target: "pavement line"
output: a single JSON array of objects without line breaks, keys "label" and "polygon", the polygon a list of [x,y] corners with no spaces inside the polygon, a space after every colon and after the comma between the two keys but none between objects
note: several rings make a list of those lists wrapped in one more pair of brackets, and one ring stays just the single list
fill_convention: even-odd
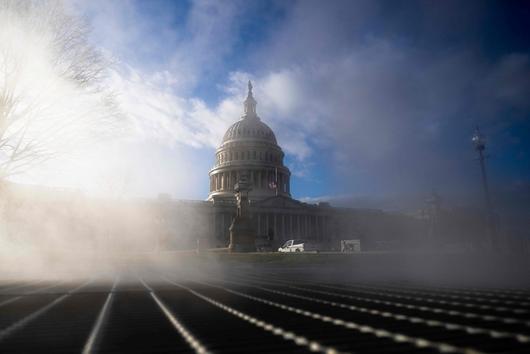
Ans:
[{"label": "pavement line", "polygon": [[102,329],[106,322],[108,313],[114,296],[115,289],[119,281],[119,276],[114,279],[113,285],[107,297],[105,302],[98,315],[98,317],[92,329],[88,339],[83,349],[82,353],[85,354],[93,353],[97,352],[97,348],[99,343],[101,339],[101,335]]},{"label": "pavement line", "polygon": [[[326,300],[316,298],[277,290],[270,289],[259,286],[251,286],[267,292],[301,299],[347,309],[351,311],[355,311],[388,318],[392,318],[396,320],[404,320],[416,324],[423,324],[432,327],[442,327],[448,330],[458,330],[463,331],[469,334],[484,334],[489,336],[493,339],[502,338],[509,338],[514,339],[522,343],[526,343],[530,342],[530,337],[524,334],[492,330],[483,328],[447,322],[399,314],[362,307]],[[332,296],[336,296],[337,294],[329,292],[324,292],[320,291],[316,293]]]},{"label": "pavement line", "polygon": [[0,307],[7,305],[20,299],[21,298],[23,297],[21,296],[15,296],[15,297],[8,299],[2,302],[0,302]]},{"label": "pavement line", "polygon": [[[446,286],[422,285],[422,287],[411,285],[406,285],[394,282],[389,282],[367,283],[366,281],[360,282],[357,281],[355,284],[350,283],[346,283],[345,286],[362,287],[371,288],[379,290],[383,289],[408,291],[420,291],[431,294],[430,296],[444,297],[456,296],[461,297],[462,294],[473,295],[472,300],[476,299],[476,296],[482,297],[483,296],[487,297],[510,298],[518,300],[530,300],[530,290],[499,289],[493,288],[486,288],[482,289],[478,288],[471,288],[459,287],[457,288]],[[268,276],[278,277],[282,274],[272,273]]]},{"label": "pavement line", "polygon": [[0,331],[0,342],[1,342],[12,334],[18,330],[22,328],[32,321],[39,317],[63,301],[71,295],[77,291],[91,282],[92,281],[88,281],[83,284],[63,295],[57,298],[51,302],[16,322],[4,329]]},{"label": "pavement line", "polygon": [[[513,299],[513,297],[509,297],[506,295],[499,294],[495,295],[485,295],[480,293],[463,295],[464,292],[459,292],[455,290],[438,290],[435,288],[429,288],[423,289],[411,287],[385,286],[358,285],[350,284],[345,284],[345,288],[363,288],[374,289],[378,291],[396,292],[398,293],[411,294],[429,297],[440,298],[445,298],[461,300],[467,300],[497,304],[515,305],[529,307],[530,303],[526,301],[520,301],[521,299],[528,300],[527,298],[517,298],[514,300],[505,300],[508,299]],[[498,297],[496,299],[490,297]]]},{"label": "pavement line", "polygon": [[381,329],[374,328],[370,326],[360,324],[305,310],[254,296],[220,286],[205,283],[205,284],[225,290],[227,292],[258,302],[262,303],[307,317],[359,332],[371,334],[380,337],[386,337],[397,343],[406,342],[418,348],[431,348],[443,353],[482,353],[479,351],[473,350],[469,348],[461,348],[442,342],[435,342],[424,338],[414,337],[399,333],[395,333]]},{"label": "pavement line", "polygon": [[13,290],[22,288],[38,284],[44,282],[44,280],[41,280],[37,281],[32,281],[7,288],[3,289],[0,290],[0,295],[11,295],[4,292],[8,292]]},{"label": "pavement line", "polygon": [[22,294],[6,300],[2,302],[0,302],[0,307],[7,305],[11,303],[19,300],[25,296],[29,295],[33,295],[45,290],[60,286],[65,282],[58,282],[60,283],[54,285],[48,286],[38,289]]},{"label": "pavement line", "polygon": [[171,311],[156,294],[154,290],[150,286],[146,284],[142,278],[139,278],[144,287],[149,291],[150,295],[161,310],[174,327],[184,339],[196,353],[201,354],[208,354],[209,352],[191,333],[175,316]]},{"label": "pavement line", "polygon": [[385,285],[384,284],[379,287],[394,289],[400,289],[416,291],[423,291],[431,293],[436,294],[437,297],[440,292],[447,294],[453,294],[456,296],[462,296],[462,294],[466,295],[504,298],[508,298],[518,300],[530,300],[530,294],[513,293],[513,291],[509,291],[498,289],[492,289],[484,290],[469,288],[453,288],[445,286],[436,286],[428,285],[423,288],[420,288],[416,286],[409,286],[389,284]]},{"label": "pavement line", "polygon": [[[503,317],[492,315],[485,315],[454,310],[449,310],[441,308],[416,305],[392,301],[383,300],[343,294],[310,288],[306,288],[298,286],[288,285],[280,285],[293,289],[306,292],[350,299],[352,300],[378,304],[406,309],[445,315],[454,317],[473,318],[488,322],[495,321],[507,324],[519,324],[530,327],[530,321],[521,320],[516,318]],[[530,337],[524,334],[504,332],[467,326],[447,324],[453,328],[456,326],[464,327],[470,333],[486,333],[495,338],[511,336],[522,342],[530,342]],[[325,285],[320,285],[315,283],[315,286],[337,290],[356,293],[356,292],[367,293],[362,291],[349,290],[341,287]],[[278,282],[262,281],[250,280],[256,283],[280,284]],[[381,294],[374,292],[368,292],[370,294],[393,297],[394,296]],[[402,298],[403,296],[396,295],[397,298]]]},{"label": "pavement line", "polygon": [[312,341],[302,336],[298,335],[293,332],[284,329],[237,310],[233,308],[206,296],[188,287],[175,282],[163,276],[162,278],[168,282],[185,290],[205,301],[225,311],[226,312],[243,320],[274,335],[279,336],[288,341],[292,341],[297,345],[306,347],[313,352],[319,352],[329,354],[337,354],[341,353],[334,348],[325,346],[315,341]]},{"label": "pavement line", "polygon": [[[530,302],[507,300],[502,296],[496,296],[503,299],[492,299],[493,294],[489,296],[481,294],[477,294],[474,296],[462,295],[460,291],[454,290],[432,290],[436,288],[428,287],[424,289],[409,286],[375,285],[371,285],[364,283],[363,285],[347,283],[340,289],[346,290],[351,289],[355,291],[371,291],[365,289],[370,289],[379,293],[398,293],[410,295],[418,295],[424,298],[440,298],[472,301],[477,302],[476,306],[487,306],[483,308],[488,310],[490,306],[481,304],[484,303],[510,305],[529,307]],[[525,313],[529,311],[526,309],[515,308],[513,312],[520,313]],[[319,286],[324,286],[320,283],[316,283],[311,281],[303,281],[306,283],[310,284],[312,283]],[[455,302],[455,304],[459,303],[466,307],[466,302]],[[437,300],[444,302],[449,302],[451,301]],[[507,307],[497,306],[503,309]],[[275,277],[268,277],[270,278],[275,279]]]},{"label": "pavement line", "polygon": [[[494,306],[482,304],[476,304],[461,302],[428,298],[424,297],[414,296],[400,295],[392,293],[378,291],[360,290],[350,290],[340,287],[318,284],[315,283],[316,286],[327,288],[332,288],[336,290],[340,290],[353,292],[364,293],[369,295],[373,295],[396,298],[401,299],[415,301],[419,301],[449,306],[472,308],[483,310],[489,310],[499,312],[509,312],[520,315],[529,312],[525,309],[516,309],[500,306]],[[291,285],[293,283],[290,282],[277,279],[276,280],[272,280],[273,282]],[[253,276],[249,276],[262,282],[271,282],[269,277],[269,281]]]},{"label": "pavement line", "polygon": [[[510,312],[514,314],[521,314],[530,312],[527,309],[513,308],[502,306],[498,306],[479,304],[466,303],[462,302],[446,300],[435,299],[420,293],[414,296],[408,295],[402,295],[396,294],[391,291],[374,291],[352,288],[353,287],[347,288],[318,284],[315,286],[350,292],[354,292],[372,295],[395,298],[414,301],[418,301],[459,307],[474,308],[485,310],[491,310],[499,312]],[[401,291],[395,291],[399,293]],[[407,293],[401,292],[403,294]]]},{"label": "pavement line", "polygon": [[[371,285],[364,283],[363,285],[347,283],[343,286],[346,291],[348,288],[359,289],[372,289],[379,292],[384,292],[419,295],[425,297],[444,298],[462,300],[469,300],[481,303],[501,304],[523,306],[530,306],[530,303],[522,301],[518,301],[499,299],[492,299],[487,296],[480,294],[476,294],[477,296],[469,296],[460,294],[458,291],[454,290],[449,291],[439,290],[434,290],[428,287],[424,289],[408,286],[384,285]],[[310,281],[302,281],[306,283],[321,285],[321,283],[317,283]],[[277,277],[269,275],[269,278],[275,279]],[[526,310],[520,309],[521,310],[527,312]]]},{"label": "pavement line", "polygon": [[[390,306],[425,312],[430,312],[454,317],[473,318],[479,319],[487,322],[496,321],[508,324],[519,324],[530,327],[530,321],[521,320],[516,318],[495,316],[496,315],[485,315],[469,312],[454,310],[449,310],[441,308],[408,304],[400,302],[381,300],[359,296],[341,294],[337,293],[332,293],[327,291],[290,285],[287,285],[288,288],[316,294],[321,294],[331,296],[340,297],[353,300]],[[315,284],[315,286],[337,290],[356,293],[358,292],[364,293],[366,292],[351,290],[336,286]],[[381,296],[388,296],[374,292],[368,292]],[[263,283],[275,284],[274,283],[260,281]],[[398,295],[397,298],[402,298],[403,296]],[[405,297],[408,299],[417,299],[415,298]]]}]

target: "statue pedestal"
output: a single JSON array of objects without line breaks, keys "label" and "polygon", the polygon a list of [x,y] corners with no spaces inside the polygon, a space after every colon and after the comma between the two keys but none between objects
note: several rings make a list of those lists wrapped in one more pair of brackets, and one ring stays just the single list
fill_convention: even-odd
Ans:
[{"label": "statue pedestal", "polygon": [[256,235],[251,219],[247,217],[236,216],[233,220],[231,225],[229,229],[230,233],[230,239],[229,250],[232,252],[252,252],[256,251],[255,241]]}]

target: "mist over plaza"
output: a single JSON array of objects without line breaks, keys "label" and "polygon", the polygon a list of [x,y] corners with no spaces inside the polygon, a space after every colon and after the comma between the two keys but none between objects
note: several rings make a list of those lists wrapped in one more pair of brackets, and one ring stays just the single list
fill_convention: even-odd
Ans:
[{"label": "mist over plaza", "polygon": [[196,0],[0,0],[0,353],[69,352],[321,353],[523,353],[530,349],[530,5],[526,1]]}]

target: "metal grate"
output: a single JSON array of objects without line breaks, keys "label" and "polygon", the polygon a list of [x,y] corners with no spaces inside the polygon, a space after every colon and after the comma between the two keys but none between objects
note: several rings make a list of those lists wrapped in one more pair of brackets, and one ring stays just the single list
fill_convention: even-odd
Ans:
[{"label": "metal grate", "polygon": [[227,352],[252,353],[288,352],[423,353],[468,353],[481,352],[530,353],[530,293],[529,289],[437,287],[411,283],[363,281],[342,282],[315,278],[309,274],[288,272],[241,271],[233,270],[221,276],[203,271],[196,275],[151,273],[135,276],[125,274],[112,281],[66,282],[13,282],[0,284],[0,352],[47,352],[60,353],[83,352],[172,352]]}]

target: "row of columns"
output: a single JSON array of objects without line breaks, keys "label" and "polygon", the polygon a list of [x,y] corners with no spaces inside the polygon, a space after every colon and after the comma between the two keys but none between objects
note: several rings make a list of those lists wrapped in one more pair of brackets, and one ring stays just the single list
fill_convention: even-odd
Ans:
[{"label": "row of columns", "polygon": [[[220,172],[210,176],[210,191],[230,190],[230,191],[234,190],[234,186],[240,178],[241,171],[229,171],[225,172]],[[249,170],[248,173],[252,186],[256,189],[270,189],[269,183],[275,181],[276,177],[276,174],[274,170]],[[279,192],[290,193],[290,181],[288,175],[280,172],[278,172],[278,179],[277,183]]]},{"label": "row of columns", "polygon": [[328,217],[323,215],[297,214],[293,213],[271,213],[256,213],[254,217],[257,227],[258,235],[268,235],[271,230],[275,241],[283,241],[294,238],[301,238],[321,240],[325,239],[328,225]]},{"label": "row of columns", "polygon": [[254,150],[253,151],[241,150],[242,151],[222,152],[217,155],[217,164],[221,164],[226,162],[230,162],[240,160],[256,160],[274,162],[282,162],[281,155],[276,153],[270,152],[266,152]]},{"label": "row of columns", "polygon": [[222,244],[227,243],[229,239],[229,227],[231,223],[234,216],[228,213],[214,213],[213,217],[214,233],[214,237]]},{"label": "row of columns", "polygon": [[[289,239],[298,238],[322,241],[330,237],[327,234],[329,221],[329,217],[325,215],[318,215],[287,213],[254,213],[253,218],[258,236],[272,236],[275,242],[281,243]],[[234,215],[227,213],[215,213],[213,221],[215,233],[215,237],[222,242],[228,241],[229,233],[228,229]]]}]

